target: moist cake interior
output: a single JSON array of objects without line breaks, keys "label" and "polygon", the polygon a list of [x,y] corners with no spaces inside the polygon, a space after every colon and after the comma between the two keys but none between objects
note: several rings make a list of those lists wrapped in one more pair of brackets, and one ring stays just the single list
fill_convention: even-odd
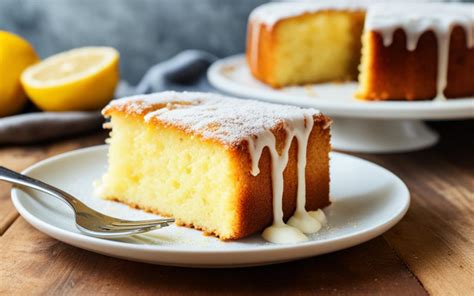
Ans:
[{"label": "moist cake interior", "polygon": [[140,209],[175,218],[178,224],[196,228],[225,240],[241,238],[260,231],[273,224],[279,227],[268,236],[269,241],[286,242],[291,236],[280,239],[279,230],[283,227],[296,235],[300,241],[308,238],[303,234],[319,231],[322,212],[312,212],[329,205],[329,154],[330,148],[329,119],[316,110],[237,99],[205,93],[188,93],[164,92],[150,95],[143,95],[114,101],[102,111],[112,121],[107,125],[112,129],[109,141],[109,168],[97,186],[97,194],[104,198],[119,201]]}]

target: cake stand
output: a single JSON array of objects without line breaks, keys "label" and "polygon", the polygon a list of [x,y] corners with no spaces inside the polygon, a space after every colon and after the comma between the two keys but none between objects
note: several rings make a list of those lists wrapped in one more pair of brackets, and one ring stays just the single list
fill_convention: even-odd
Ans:
[{"label": "cake stand", "polygon": [[420,101],[416,102],[396,101],[367,102],[354,99],[353,95],[357,87],[357,82],[343,83],[329,83],[274,89],[256,80],[250,73],[243,55],[236,55],[216,61],[208,70],[208,78],[211,84],[220,91],[240,97],[267,101],[275,103],[288,104],[316,108],[333,118],[332,133],[332,147],[338,150],[371,153],[388,153],[414,151],[429,147],[437,143],[439,139],[439,135],[428,127],[422,120],[440,120],[474,118],[474,97],[443,101]]}]

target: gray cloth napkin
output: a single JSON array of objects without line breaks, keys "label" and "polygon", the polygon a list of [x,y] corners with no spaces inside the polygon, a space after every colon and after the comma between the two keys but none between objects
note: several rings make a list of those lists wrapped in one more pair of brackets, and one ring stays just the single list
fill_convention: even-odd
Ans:
[{"label": "gray cloth napkin", "polygon": [[[0,118],[0,145],[15,144],[28,144],[42,142],[56,138],[78,134],[100,129],[103,121],[100,111],[92,112],[33,112]],[[114,96],[118,98],[131,95],[143,94],[167,90],[211,91],[215,89],[207,82],[206,72],[211,63],[217,59],[213,54],[196,50],[188,50],[182,52],[166,61],[154,65],[145,74],[137,86],[132,86],[121,80]]]}]

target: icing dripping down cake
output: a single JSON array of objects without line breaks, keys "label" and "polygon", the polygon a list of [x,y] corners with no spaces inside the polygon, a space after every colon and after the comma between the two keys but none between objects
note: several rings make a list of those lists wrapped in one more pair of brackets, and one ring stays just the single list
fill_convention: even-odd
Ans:
[{"label": "icing dripping down cake", "polygon": [[439,99],[474,96],[474,4],[464,4],[418,3],[409,5],[397,4],[374,5],[369,8],[365,24],[365,32],[363,36],[363,49],[360,78],[359,76],[360,88],[357,94],[359,98],[371,100],[405,99],[409,100],[430,99]]},{"label": "icing dripping down cake", "polygon": [[121,202],[151,212],[175,218],[178,224],[196,228],[225,240],[241,238],[264,230],[264,238],[270,241],[280,243],[301,241],[307,238],[304,233],[316,233],[324,222],[323,211],[315,211],[329,205],[329,183],[330,119],[316,110],[232,98],[206,93],[178,92],[164,92],[155,94],[135,96],[114,101],[103,110],[104,115],[111,118],[110,124],[111,130],[108,170],[97,185],[97,193],[104,198]]},{"label": "icing dripping down cake", "polygon": [[367,100],[416,100],[466,97],[474,95],[474,4],[462,3],[385,3],[373,4],[374,1],[363,1],[356,4],[352,1],[319,1],[311,3],[269,3],[256,8],[250,15],[247,36],[247,61],[252,74],[258,79],[274,87],[333,81],[359,80],[360,84],[356,97]]}]

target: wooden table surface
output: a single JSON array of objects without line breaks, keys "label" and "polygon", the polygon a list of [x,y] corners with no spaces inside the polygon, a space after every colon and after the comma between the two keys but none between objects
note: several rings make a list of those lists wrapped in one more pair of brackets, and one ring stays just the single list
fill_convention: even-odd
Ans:
[{"label": "wooden table surface", "polygon": [[[443,135],[441,142],[433,148],[413,153],[383,155],[356,154],[388,168],[405,181],[411,191],[412,201],[409,211],[400,223],[383,235],[361,245],[330,254],[289,263],[261,267],[230,269],[190,269],[158,266],[132,262],[104,256],[70,246],[49,237],[36,230],[17,214],[10,201],[10,186],[0,182],[0,295],[63,294],[158,294],[264,294],[328,294],[343,295],[347,294],[394,295],[474,295],[474,121],[432,123],[432,126]],[[40,145],[0,148],[0,164],[19,171],[42,159],[70,150],[102,143],[105,136],[103,132]]]}]

